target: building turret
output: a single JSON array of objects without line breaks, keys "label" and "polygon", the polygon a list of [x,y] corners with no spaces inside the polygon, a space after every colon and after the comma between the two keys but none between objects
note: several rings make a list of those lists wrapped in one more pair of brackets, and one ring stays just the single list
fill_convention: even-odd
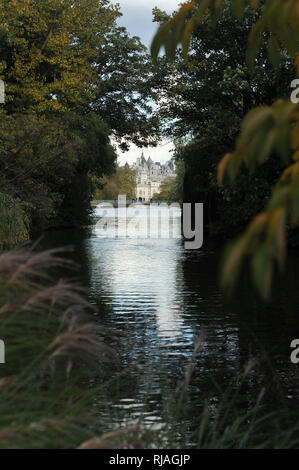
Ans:
[{"label": "building turret", "polygon": [[161,183],[165,178],[170,177],[176,177],[175,166],[173,161],[169,161],[162,165],[160,162],[153,162],[150,156],[146,161],[143,151],[141,157],[137,159],[135,167],[136,171],[137,185],[137,190],[136,195],[138,199],[141,198],[146,200],[150,200],[154,194],[159,192]]},{"label": "building turret", "polygon": [[147,161],[148,168],[150,169],[151,166],[153,162],[150,156]]}]

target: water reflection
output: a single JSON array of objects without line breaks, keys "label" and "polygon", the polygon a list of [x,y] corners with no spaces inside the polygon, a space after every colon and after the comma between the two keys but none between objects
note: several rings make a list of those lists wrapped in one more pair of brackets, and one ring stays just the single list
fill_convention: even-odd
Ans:
[{"label": "water reflection", "polygon": [[[291,254],[287,278],[279,280],[275,288],[273,302],[265,306],[252,295],[252,290],[246,285],[240,288],[233,302],[226,302],[218,284],[219,249],[204,247],[200,250],[185,251],[181,238],[168,238],[126,237],[124,232],[117,238],[110,238],[106,232],[99,233],[99,227],[95,226],[90,233],[74,232],[61,232],[47,240],[48,246],[66,245],[72,243],[75,247],[74,259],[82,264],[81,277],[89,287],[90,300],[99,305],[100,321],[109,327],[110,335],[108,340],[118,351],[123,368],[131,367],[119,396],[108,397],[110,409],[116,409],[115,424],[134,422],[142,415],[148,424],[161,424],[164,405],[162,398],[166,385],[173,391],[184,375],[187,363],[192,355],[195,338],[204,330],[208,337],[197,353],[197,365],[189,388],[192,404],[192,412],[188,418],[192,422],[198,422],[204,400],[209,399],[212,407],[219,399],[219,390],[224,390],[243,370],[249,358],[256,358],[257,364],[244,389],[242,405],[245,409],[254,403],[262,387],[267,387],[266,402],[271,412],[279,409],[287,402],[296,412],[299,393],[298,367],[290,363],[290,341],[299,337],[298,306],[298,250]],[[135,213],[134,217],[144,217],[148,209],[139,207],[139,215]]]},{"label": "water reflection", "polygon": [[166,203],[146,205],[139,203],[133,204],[128,207],[120,207],[114,208],[112,204],[103,203],[99,203],[94,211],[94,215],[97,220],[96,224],[94,228],[94,233],[100,238],[112,238],[155,239],[167,239],[172,238],[177,239],[181,239],[181,209],[178,203],[174,203],[168,206]]},{"label": "water reflection", "polygon": [[[122,317],[118,322],[136,323],[136,313],[139,312],[138,322],[146,323],[146,319],[155,316],[157,325],[157,335],[160,340],[168,341],[168,345],[175,344],[179,336],[183,336],[181,315],[182,307],[180,297],[177,290],[178,262],[182,253],[180,229],[181,225],[181,209],[176,207],[146,206],[139,204],[127,209],[119,209],[100,207],[96,208],[95,215],[101,219],[94,227],[94,236],[90,240],[88,249],[92,251],[92,258],[96,254],[99,264],[93,263],[93,269],[91,273],[91,286],[94,292],[100,289],[106,303],[111,305],[113,318]],[[117,220],[117,233],[118,239],[110,239],[112,232],[111,221]],[[107,220],[110,225],[110,231],[104,228]]]}]

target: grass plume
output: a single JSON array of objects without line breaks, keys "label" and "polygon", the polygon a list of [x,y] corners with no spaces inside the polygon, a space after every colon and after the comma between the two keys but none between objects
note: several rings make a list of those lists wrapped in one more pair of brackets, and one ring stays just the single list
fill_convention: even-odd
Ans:
[{"label": "grass plume", "polygon": [[[61,256],[61,250],[50,250],[38,253],[28,248],[23,248],[0,254],[0,337],[5,343],[6,363],[0,366],[0,447],[11,448],[78,446],[84,439],[93,437],[90,428],[92,418],[86,414],[92,403],[92,395],[87,384],[91,376],[102,375],[103,364],[115,360],[115,352],[102,341],[102,328],[93,321],[94,308],[84,298],[82,288],[64,280],[55,281],[50,271],[62,266],[70,266],[70,262]],[[84,426],[81,416],[85,416]]]}]

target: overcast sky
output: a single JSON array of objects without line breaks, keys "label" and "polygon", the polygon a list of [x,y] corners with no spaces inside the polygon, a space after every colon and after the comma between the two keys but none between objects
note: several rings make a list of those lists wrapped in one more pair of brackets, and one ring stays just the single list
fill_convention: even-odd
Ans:
[{"label": "overcast sky", "polygon": [[123,15],[118,21],[119,24],[126,27],[131,35],[135,35],[140,37],[143,43],[147,46],[149,46],[152,38],[157,28],[157,23],[152,23],[152,9],[156,6],[160,9],[170,13],[176,10],[181,0],[121,0],[117,1],[113,0],[112,3],[119,3],[121,7],[121,11]]},{"label": "overcast sky", "polygon": [[[157,24],[152,22],[152,10],[155,6],[170,13],[175,10],[176,10],[181,0],[119,0],[118,2],[113,0],[112,3],[118,3],[120,4],[123,15],[118,21],[119,25],[126,27],[129,33],[133,36],[139,36],[144,44],[149,47],[153,36],[157,28]],[[173,148],[172,144],[164,141],[162,146],[155,148],[150,148],[144,149],[145,157],[151,156],[152,160],[164,162],[170,158],[172,154],[168,152]],[[119,163],[124,165],[127,161],[130,164],[134,162],[141,154],[142,150],[132,145],[129,152],[123,153],[119,152]]]}]

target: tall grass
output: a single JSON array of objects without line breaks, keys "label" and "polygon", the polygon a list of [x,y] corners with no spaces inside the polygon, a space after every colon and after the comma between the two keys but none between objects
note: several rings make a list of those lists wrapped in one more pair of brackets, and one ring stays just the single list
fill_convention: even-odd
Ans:
[{"label": "tall grass", "polygon": [[196,365],[196,355],[205,336],[201,335],[195,343],[193,354],[186,367],[184,379],[178,384],[174,394],[170,389],[166,394],[164,420],[166,424],[164,430],[164,440],[169,448],[186,448],[191,447],[199,449],[246,449],[259,448],[276,449],[299,448],[299,420],[294,417],[291,410],[284,407],[270,412],[267,406],[267,388],[258,389],[255,403],[250,404],[243,398],[246,393],[246,388],[257,364],[254,359],[250,359],[245,366],[243,373],[236,376],[229,384],[221,385],[211,380],[212,399],[199,395],[197,405],[200,404],[201,413],[196,412],[198,418],[196,423],[194,412],[194,394],[190,397],[189,388]]},{"label": "tall grass", "polygon": [[91,408],[93,394],[89,386],[89,379],[93,376],[101,376],[106,363],[110,363],[115,357],[114,351],[101,340],[101,328],[91,321],[92,306],[84,299],[80,288],[62,280],[55,283],[49,273],[59,266],[69,264],[62,259],[58,250],[53,250],[36,253],[27,249],[19,249],[5,253],[0,256],[0,339],[5,342],[6,363],[0,365],[0,448],[8,448],[71,447],[79,445],[83,440],[93,436],[95,432],[92,427],[93,419],[88,415]]},{"label": "tall grass", "polygon": [[[206,335],[201,335],[195,342],[193,353],[187,362],[182,378],[175,386],[172,379],[169,375],[168,365],[163,363],[163,359],[152,364],[150,370],[144,371],[148,385],[148,391],[142,390],[142,394],[137,402],[141,403],[139,418],[137,418],[136,407],[133,406],[133,413],[117,408],[111,411],[111,422],[127,422],[141,430],[149,426],[146,416],[152,409],[150,403],[153,399],[152,390],[157,377],[161,378],[164,372],[165,380],[160,382],[160,394],[159,404],[155,412],[155,420],[151,429],[156,429],[152,434],[151,446],[157,445],[162,448],[183,449],[191,448],[200,449],[236,449],[269,448],[274,449],[299,448],[299,421],[286,403],[280,402],[280,406],[274,411],[273,403],[269,403],[269,391],[266,386],[256,387],[256,397],[252,393],[252,384],[257,376],[259,368],[259,360],[250,359],[245,365],[244,370],[231,379],[229,383],[218,384],[211,376],[209,387],[205,386],[203,391],[198,389],[193,377],[197,367],[197,358]],[[110,436],[107,442],[100,439],[89,442],[89,448],[93,446],[100,448],[105,445],[111,445]],[[116,394],[111,400],[112,382],[109,389],[110,393],[106,403],[121,403]],[[121,389],[119,396],[120,400],[127,396],[133,396]],[[277,377],[267,383],[269,388],[273,387],[274,380],[278,388]],[[117,439],[117,448],[121,448],[121,441]],[[140,373],[140,369],[136,363],[136,373]],[[145,384],[145,376],[139,379]],[[196,396],[195,387],[199,390]],[[133,443],[127,442],[127,446]]]}]

